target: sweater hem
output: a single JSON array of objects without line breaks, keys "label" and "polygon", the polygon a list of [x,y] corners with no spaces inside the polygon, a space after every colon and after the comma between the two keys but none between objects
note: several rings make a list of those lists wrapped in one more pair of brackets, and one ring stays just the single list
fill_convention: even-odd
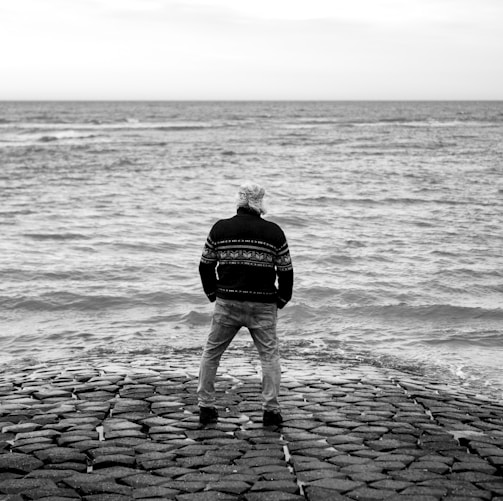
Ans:
[{"label": "sweater hem", "polygon": [[216,294],[217,298],[230,300],[255,302],[262,303],[277,303],[277,296],[276,292],[269,293],[247,292],[228,292],[219,290]]}]

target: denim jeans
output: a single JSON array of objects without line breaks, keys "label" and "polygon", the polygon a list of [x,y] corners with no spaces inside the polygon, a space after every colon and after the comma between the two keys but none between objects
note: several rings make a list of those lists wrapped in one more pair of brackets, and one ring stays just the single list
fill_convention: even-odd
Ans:
[{"label": "denim jeans", "polygon": [[247,327],[258,351],[262,368],[262,405],[264,410],[279,410],[278,396],[280,387],[281,372],[278,342],[276,333],[277,315],[277,307],[275,303],[265,303],[229,300],[217,298],[210,331],[200,363],[199,382],[197,391],[199,406],[208,407],[215,407],[215,391],[214,384],[221,356],[241,327]]}]

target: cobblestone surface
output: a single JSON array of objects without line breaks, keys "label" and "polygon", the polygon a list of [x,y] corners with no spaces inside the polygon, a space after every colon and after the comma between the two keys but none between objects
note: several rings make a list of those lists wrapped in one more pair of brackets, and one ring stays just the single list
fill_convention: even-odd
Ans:
[{"label": "cobblestone surface", "polygon": [[195,393],[199,358],[193,354],[178,352],[169,356],[99,357],[34,366],[16,373],[0,374],[0,500],[105,501],[140,500],[209,501],[217,500],[270,501],[405,500],[503,500],[503,404],[397,371],[349,363],[317,364],[303,360],[283,360],[282,398],[283,427],[263,427],[260,399],[260,370],[254,355],[228,355],[222,362],[217,383],[220,422],[203,428],[199,424]]}]

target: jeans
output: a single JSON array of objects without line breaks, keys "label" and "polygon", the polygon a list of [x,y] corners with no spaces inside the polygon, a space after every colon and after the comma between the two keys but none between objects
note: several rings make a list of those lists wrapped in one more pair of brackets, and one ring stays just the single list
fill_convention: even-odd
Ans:
[{"label": "jeans", "polygon": [[199,406],[206,407],[215,407],[215,390],[214,385],[217,371],[221,357],[241,327],[247,327],[258,351],[262,368],[262,406],[264,410],[273,411],[279,411],[278,395],[280,388],[281,371],[278,342],[276,333],[277,315],[277,305],[273,303],[265,303],[229,300],[217,298],[210,331],[201,360],[197,393]]}]

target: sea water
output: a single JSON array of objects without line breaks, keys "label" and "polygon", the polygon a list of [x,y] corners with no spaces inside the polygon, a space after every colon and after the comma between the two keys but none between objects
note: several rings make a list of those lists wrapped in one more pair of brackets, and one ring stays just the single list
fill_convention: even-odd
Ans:
[{"label": "sea water", "polygon": [[[212,309],[201,288],[197,267],[208,230],[216,220],[234,215],[236,189],[243,180],[253,179],[265,185],[269,211],[266,217],[282,226],[288,238],[295,271],[294,299],[279,315],[278,331],[283,354],[331,360],[348,359],[425,374],[499,399],[503,398],[503,102],[2,102],[0,106],[0,360],[4,369],[68,357],[76,360],[87,353],[168,353],[179,348],[200,350],[208,331]],[[237,347],[250,343],[246,329],[234,340]]]}]

